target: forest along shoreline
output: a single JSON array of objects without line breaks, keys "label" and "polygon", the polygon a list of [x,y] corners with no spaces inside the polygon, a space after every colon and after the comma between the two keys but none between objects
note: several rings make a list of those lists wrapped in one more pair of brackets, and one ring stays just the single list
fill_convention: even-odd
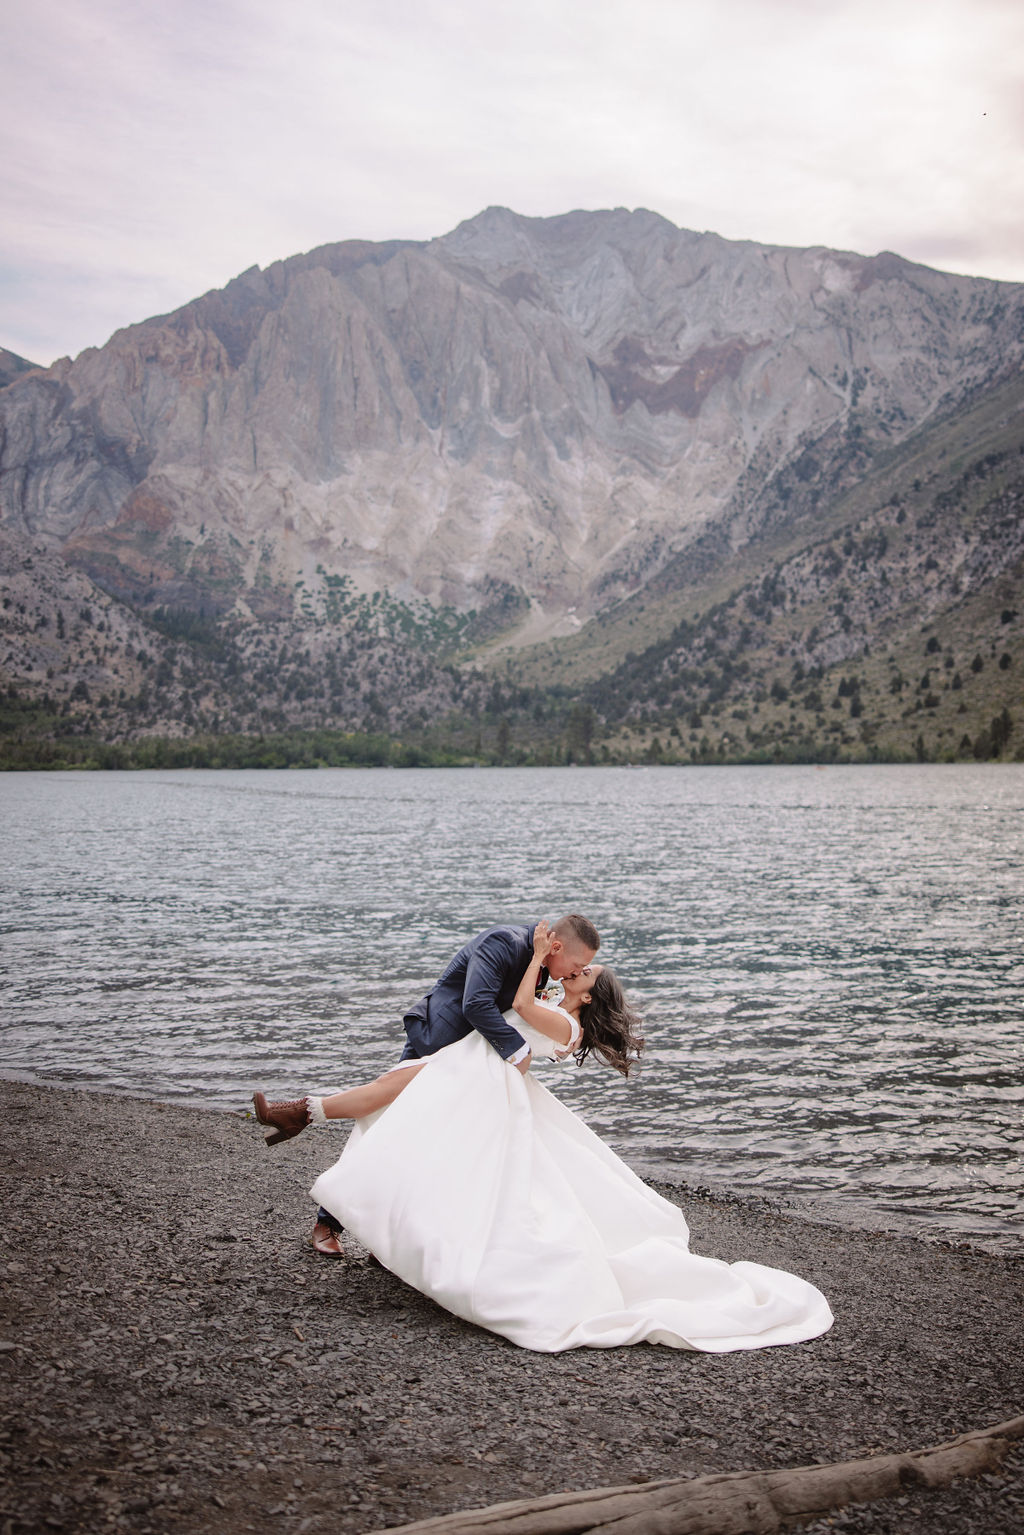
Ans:
[{"label": "forest along shoreline", "polygon": [[[247,1116],[0,1081],[5,1128],[3,1293],[0,1332],[3,1473],[0,1525],[12,1535],[31,1530],[238,1531],[264,1527],[361,1532],[517,1497],[751,1468],[777,1468],[924,1447],[1010,1418],[1024,1409],[1024,1259],[812,1221],[765,1206],[656,1184],[687,1213],[694,1250],[731,1261],[745,1258],[801,1273],[829,1296],[837,1321],[827,1336],[799,1346],[712,1357],[650,1346],[534,1355],[450,1316],[373,1263],[354,1242],[344,1263],[319,1258],[308,1246],[311,1180],[340,1151],[344,1136],[324,1130],[270,1152]],[[906,1495],[886,1504],[887,1529],[912,1534],[1024,1530],[1024,1455],[1015,1454],[998,1475]],[[830,1528],[876,1530],[877,1510],[850,1508]]]}]

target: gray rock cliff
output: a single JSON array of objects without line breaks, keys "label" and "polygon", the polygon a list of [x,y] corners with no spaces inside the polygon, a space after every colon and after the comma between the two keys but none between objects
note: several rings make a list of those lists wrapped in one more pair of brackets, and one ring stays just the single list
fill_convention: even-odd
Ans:
[{"label": "gray rock cliff", "polygon": [[131,326],[74,360],[16,377],[0,396],[0,522],[58,551],[110,593],[133,602],[276,620],[329,601],[333,582],[467,611],[503,601],[524,621],[524,638],[571,632],[588,616],[654,579],[709,530],[735,550],[806,502],[778,490],[784,476],[822,496],[849,485],[872,459],[975,391],[1019,368],[1024,347],[1024,286],[940,274],[893,256],[779,248],[680,230],[652,212],[617,210],[534,220],[494,207],[431,243],[346,241],[248,272],[172,314]]},{"label": "gray rock cliff", "polygon": [[5,348],[0,347],[0,391],[16,380],[26,373],[35,370],[38,365]]}]

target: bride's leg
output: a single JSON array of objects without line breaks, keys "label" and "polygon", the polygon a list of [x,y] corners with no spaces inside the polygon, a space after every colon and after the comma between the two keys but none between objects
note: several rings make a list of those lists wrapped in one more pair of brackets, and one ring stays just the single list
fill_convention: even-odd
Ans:
[{"label": "bride's leg", "polygon": [[344,1090],[320,1100],[324,1117],[328,1119],[361,1118],[389,1105],[398,1097],[408,1083],[422,1068],[426,1061],[419,1064],[389,1071],[368,1084]]},{"label": "bride's leg", "polygon": [[370,1083],[322,1098],[314,1095],[288,1102],[269,1103],[262,1092],[254,1093],[253,1100],[257,1119],[264,1126],[267,1145],[274,1145],[298,1135],[311,1124],[324,1123],[329,1119],[361,1118],[391,1104],[426,1061],[389,1072]]}]

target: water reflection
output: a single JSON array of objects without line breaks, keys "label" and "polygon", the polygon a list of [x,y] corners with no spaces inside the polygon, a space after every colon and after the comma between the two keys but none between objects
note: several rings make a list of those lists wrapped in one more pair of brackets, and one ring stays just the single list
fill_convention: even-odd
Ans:
[{"label": "water reflection", "polygon": [[602,929],[605,955],[628,981],[644,1013],[649,1044],[646,1071],[629,1085],[596,1068],[558,1074],[556,1090],[628,1154],[702,1182],[805,1198],[1010,1244],[1018,1230],[1024,1088],[1019,1046],[1024,832],[1024,767],[564,770],[2,775],[0,785],[6,855],[0,885],[6,1006],[2,1035],[8,1072],[238,1109],[255,1083],[284,1092],[351,1079],[391,1064],[401,1043],[396,1020],[468,934],[496,919],[583,907]]}]

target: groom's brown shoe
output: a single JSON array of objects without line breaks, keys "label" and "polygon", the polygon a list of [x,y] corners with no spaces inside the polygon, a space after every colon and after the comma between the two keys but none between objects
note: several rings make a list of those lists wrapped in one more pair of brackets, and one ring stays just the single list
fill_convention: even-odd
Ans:
[{"label": "groom's brown shoe", "polygon": [[266,1127],[265,1138],[268,1146],[274,1145],[298,1135],[312,1122],[307,1099],[269,1104],[263,1092],[257,1092],[252,1096],[257,1120]]},{"label": "groom's brown shoe", "polygon": [[311,1239],[312,1245],[316,1251],[326,1256],[343,1258],[344,1254],[340,1241],[340,1234],[324,1222],[317,1222],[314,1226]]}]

